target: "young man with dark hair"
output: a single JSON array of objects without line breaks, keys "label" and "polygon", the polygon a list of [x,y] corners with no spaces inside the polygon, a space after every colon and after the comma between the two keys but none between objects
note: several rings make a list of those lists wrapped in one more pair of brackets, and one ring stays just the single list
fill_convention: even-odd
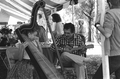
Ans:
[{"label": "young man with dark hair", "polygon": [[[75,31],[75,26],[71,23],[66,23],[64,26],[64,34],[59,36],[59,37],[56,38],[56,45],[57,45],[59,50],[61,53],[61,59],[64,67],[64,64],[66,67],[66,65],[68,66],[73,65],[75,69],[77,77],[77,79],[85,79],[85,74],[83,61],[86,61],[86,58],[82,56],[83,54],[84,52],[85,54],[85,45],[84,41],[81,36],[80,34],[76,34]],[[54,45],[53,44],[52,46],[51,46],[54,51],[55,49]]]},{"label": "young man with dark hair", "polygon": [[[109,51],[110,52],[109,57],[109,65],[110,73],[111,75],[114,71],[115,73],[116,79],[120,79],[120,0],[107,0],[108,5],[109,3],[110,10],[107,11],[105,15],[103,26],[103,28],[100,24],[100,16],[96,21],[95,27],[103,34],[105,38],[105,42],[107,46],[105,46],[105,51]],[[98,69],[94,76],[93,75],[93,79],[103,79],[102,66],[102,64]]]}]

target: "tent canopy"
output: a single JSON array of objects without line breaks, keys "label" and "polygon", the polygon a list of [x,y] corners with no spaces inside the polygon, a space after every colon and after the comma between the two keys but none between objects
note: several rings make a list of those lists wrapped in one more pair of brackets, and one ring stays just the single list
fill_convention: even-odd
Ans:
[{"label": "tent canopy", "polygon": [[[0,0],[0,8],[1,10],[0,10],[0,17],[2,17],[2,18],[0,18],[0,22],[1,20],[4,21],[3,18],[5,18],[5,21],[8,21],[6,19],[9,18],[9,16],[12,16],[23,21],[29,20],[31,16],[31,11],[32,11],[32,8],[35,2],[39,0]],[[54,11],[58,11],[61,10],[63,8],[67,7],[69,4],[70,3],[70,0],[42,0],[45,1],[46,5],[45,5],[45,8],[47,10],[47,12],[54,12]],[[78,0],[78,2],[81,2],[85,0]],[[6,17],[3,17],[3,16],[6,16]]]}]

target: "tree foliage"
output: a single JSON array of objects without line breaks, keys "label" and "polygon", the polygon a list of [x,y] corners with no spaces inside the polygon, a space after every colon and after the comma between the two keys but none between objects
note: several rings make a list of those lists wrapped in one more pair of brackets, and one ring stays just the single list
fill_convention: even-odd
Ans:
[{"label": "tree foliage", "polygon": [[[92,25],[94,18],[94,16],[95,12],[94,14],[95,4],[95,0],[86,0],[81,3],[76,4],[78,5],[74,5],[74,14],[75,20],[84,19],[88,21],[89,25],[88,31],[89,29],[88,36],[88,41],[91,41],[91,23]],[[71,13],[72,15],[72,7],[70,7],[66,9],[66,14],[70,15]]]},{"label": "tree foliage", "polygon": [[[84,18],[84,19],[87,19],[88,18],[89,21],[89,17],[90,19],[93,19],[94,16],[94,0],[86,0],[76,6],[75,6],[75,14],[77,18]],[[86,18],[86,17],[88,17]]]},{"label": "tree foliage", "polygon": [[[74,12],[76,19],[82,19],[93,18],[94,16],[93,17],[94,13],[94,0],[86,0],[81,3],[76,4],[78,5],[74,5],[74,11],[75,13]],[[68,14],[72,13],[72,7],[70,7],[66,9],[66,13]]]},{"label": "tree foliage", "polygon": [[87,19],[89,24],[89,26],[88,31],[89,29],[88,36],[88,41],[92,41],[91,32],[91,26],[93,22],[94,16],[95,12],[94,14],[95,4],[95,0],[85,0],[87,1],[83,1],[78,9],[77,7],[75,11],[76,15],[79,15],[76,17],[80,16],[80,19],[82,15],[82,18]]}]

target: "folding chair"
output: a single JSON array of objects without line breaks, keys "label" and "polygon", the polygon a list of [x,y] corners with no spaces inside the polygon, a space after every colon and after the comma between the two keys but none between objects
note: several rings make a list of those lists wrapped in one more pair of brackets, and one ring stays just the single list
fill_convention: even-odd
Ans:
[{"label": "folding chair", "polygon": [[6,54],[6,49],[8,48],[4,47],[0,47],[0,58],[2,61],[7,70],[9,69],[9,61]]}]

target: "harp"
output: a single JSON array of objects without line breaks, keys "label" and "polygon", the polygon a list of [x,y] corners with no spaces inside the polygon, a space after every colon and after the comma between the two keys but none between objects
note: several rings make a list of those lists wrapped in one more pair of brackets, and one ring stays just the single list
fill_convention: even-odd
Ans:
[{"label": "harp", "polygon": [[[38,54],[37,48],[33,47],[32,48],[32,44],[30,45],[28,45],[25,49],[28,54],[30,58],[32,63],[33,63],[33,65],[35,68],[40,78],[41,79],[64,79],[64,78],[56,69],[53,65],[54,64],[51,64],[47,58],[41,53]],[[37,13],[40,7],[41,9],[42,7],[44,13],[45,2],[42,0],[38,1],[34,4],[32,11],[31,18],[31,20],[29,24],[24,24],[20,26],[21,27],[15,30],[17,35],[21,42],[26,42],[24,41],[29,40],[24,34],[23,36],[23,31],[24,31],[36,28],[36,27],[40,27],[39,26],[36,21],[37,17]]]}]

